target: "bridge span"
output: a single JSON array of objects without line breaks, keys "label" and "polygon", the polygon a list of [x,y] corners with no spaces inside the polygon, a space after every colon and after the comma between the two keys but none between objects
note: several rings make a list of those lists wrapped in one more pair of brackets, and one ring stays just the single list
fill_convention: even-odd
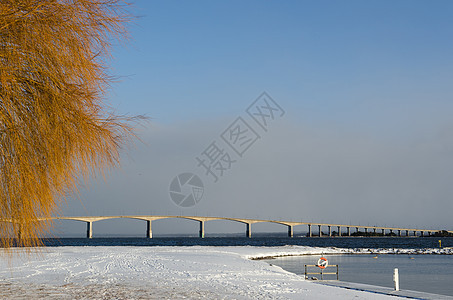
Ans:
[{"label": "bridge span", "polygon": [[[373,234],[380,230],[383,235],[387,233],[394,233],[398,236],[424,236],[428,236],[440,231],[440,229],[424,229],[408,228],[388,227],[374,226],[352,225],[333,224],[309,222],[299,222],[275,220],[252,219],[240,218],[214,217],[192,216],[180,216],[148,215],[138,216],[129,215],[125,216],[91,216],[69,217],[59,217],[49,218],[52,220],[69,220],[87,222],[87,229],[86,238],[93,238],[93,223],[99,221],[111,219],[118,219],[123,218],[143,220],[147,223],[146,235],[149,239],[153,237],[152,230],[152,222],[157,220],[173,218],[187,219],[199,222],[199,237],[204,239],[205,233],[205,223],[209,221],[218,220],[226,220],[245,224],[245,235],[250,238],[252,235],[252,224],[266,222],[280,224],[287,227],[288,231],[288,237],[294,237],[294,226],[304,225],[308,227],[308,237],[319,236],[323,236],[322,227],[327,229],[325,236],[333,236],[332,229],[337,229],[336,236],[351,236],[351,228],[358,232],[361,228],[367,233],[373,231]],[[313,227],[318,227],[317,234],[313,231]],[[453,231],[448,231],[448,233],[453,233]],[[40,219],[43,221],[47,219]]]}]

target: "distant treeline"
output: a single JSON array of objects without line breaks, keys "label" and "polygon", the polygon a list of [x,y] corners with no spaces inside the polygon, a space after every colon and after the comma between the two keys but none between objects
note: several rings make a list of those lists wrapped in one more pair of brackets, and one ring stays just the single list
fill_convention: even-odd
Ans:
[{"label": "distant treeline", "polygon": [[449,233],[448,231],[444,230],[440,231],[437,232],[433,235],[430,236],[441,237],[453,237],[453,233]]},{"label": "distant treeline", "polygon": [[[357,237],[359,236],[364,237],[397,237],[397,234],[394,232],[385,233],[385,234],[378,232],[369,232],[357,231],[355,232],[351,232],[350,236]],[[424,237],[453,237],[453,233],[449,233],[449,232],[445,230],[441,230],[441,231],[436,232],[433,234],[427,235],[429,234],[425,234]],[[339,236],[337,231],[333,231],[331,236]],[[327,236],[329,235],[323,232],[322,231],[322,236]],[[347,234],[342,232],[342,236],[348,236]],[[308,238],[309,234],[309,233],[305,234]],[[313,236],[318,236],[315,234],[313,234]],[[406,235],[402,235],[403,237]]]}]

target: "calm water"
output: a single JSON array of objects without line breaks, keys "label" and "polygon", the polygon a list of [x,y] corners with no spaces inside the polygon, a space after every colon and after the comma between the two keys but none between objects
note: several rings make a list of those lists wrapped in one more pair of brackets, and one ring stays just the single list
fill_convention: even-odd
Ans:
[{"label": "calm water", "polygon": [[264,235],[260,236],[258,234],[252,238],[238,237],[207,237],[203,239],[196,237],[156,237],[151,239],[143,238],[95,238],[91,239],[81,238],[72,238],[50,239],[45,240],[46,246],[193,246],[197,245],[206,246],[274,246],[297,245],[320,247],[361,248],[403,248],[407,249],[438,248],[438,240],[442,240],[442,246],[447,247],[453,247],[453,238],[437,238],[433,237],[415,238],[378,237],[368,238],[361,237],[321,238],[315,238],[297,237],[291,238],[285,237]]},{"label": "calm water", "polygon": [[[333,255],[325,256],[332,265],[339,265],[340,280],[343,281],[368,284],[393,288],[393,269],[398,267],[400,280],[400,289],[420,291],[425,292],[453,296],[453,256],[449,255],[378,255],[376,259],[374,255]],[[287,257],[270,260],[266,260],[267,262],[281,267],[286,270],[294,273],[304,275],[304,264],[316,264],[319,256],[301,256],[297,257]],[[324,279],[335,279],[336,275],[325,275]],[[318,268],[309,268],[309,272],[318,272]],[[326,268],[331,272],[335,272],[335,268]],[[320,275],[309,275],[314,277],[320,278]]]}]

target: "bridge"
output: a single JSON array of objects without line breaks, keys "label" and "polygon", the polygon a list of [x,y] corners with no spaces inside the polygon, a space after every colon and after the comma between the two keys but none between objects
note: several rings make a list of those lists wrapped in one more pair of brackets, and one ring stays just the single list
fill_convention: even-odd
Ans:
[{"label": "bridge", "polygon": [[[204,239],[205,233],[205,223],[209,221],[218,220],[226,220],[245,224],[245,236],[251,238],[252,234],[252,224],[268,222],[273,223],[280,224],[287,227],[288,231],[288,237],[294,237],[294,226],[304,225],[308,227],[308,237],[319,236],[323,236],[322,228],[327,228],[326,236],[332,237],[332,228],[337,230],[337,236],[351,236],[351,228],[357,232],[362,228],[365,233],[380,231],[384,236],[386,233],[394,233],[398,236],[413,236],[428,236],[440,231],[440,229],[423,229],[409,228],[387,227],[374,226],[352,225],[347,225],[309,222],[298,222],[274,220],[251,219],[241,218],[212,217],[192,216],[172,216],[154,215],[136,216],[131,215],[127,216],[93,216],[71,217],[54,217],[49,220],[72,220],[75,221],[86,222],[87,226],[86,238],[92,238],[93,234],[93,223],[99,221],[113,219],[136,219],[146,221],[147,225],[146,234],[147,238],[152,238],[152,222],[157,220],[173,218],[187,219],[199,222],[199,237]],[[317,236],[311,229],[318,227]],[[40,219],[42,222],[50,219]],[[449,233],[453,233],[453,231],[446,231]]]}]

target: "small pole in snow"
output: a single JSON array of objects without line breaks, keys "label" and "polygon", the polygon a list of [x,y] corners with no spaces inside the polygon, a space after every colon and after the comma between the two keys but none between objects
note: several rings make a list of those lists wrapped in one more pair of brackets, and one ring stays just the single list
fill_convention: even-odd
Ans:
[{"label": "small pole in snow", "polygon": [[394,287],[395,291],[399,291],[399,279],[398,268],[395,268],[394,271],[393,279],[394,283]]},{"label": "small pole in snow", "polygon": [[441,246],[441,240],[438,240],[439,244],[439,248],[443,248]]}]

